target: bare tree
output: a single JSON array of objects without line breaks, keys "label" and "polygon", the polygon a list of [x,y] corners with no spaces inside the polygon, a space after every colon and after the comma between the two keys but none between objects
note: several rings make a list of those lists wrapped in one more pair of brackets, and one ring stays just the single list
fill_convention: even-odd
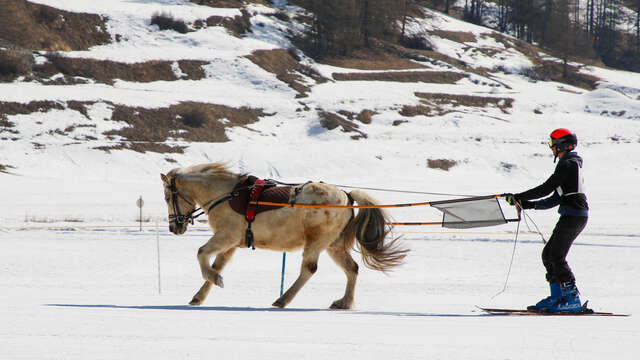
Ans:
[{"label": "bare tree", "polygon": [[405,2],[394,0],[298,0],[302,5],[313,13],[312,29],[309,39],[311,55],[317,57],[323,57],[328,55],[347,56],[354,50],[363,47],[369,47],[371,38],[379,38],[397,41],[401,32],[399,24],[402,18]]},{"label": "bare tree", "polygon": [[636,25],[635,23],[636,31],[636,52],[640,54],[640,0],[637,0],[636,19]]}]

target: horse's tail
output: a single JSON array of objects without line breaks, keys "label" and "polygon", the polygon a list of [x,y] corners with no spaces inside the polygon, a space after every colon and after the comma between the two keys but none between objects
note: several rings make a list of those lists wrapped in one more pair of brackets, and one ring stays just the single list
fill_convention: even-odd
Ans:
[{"label": "horse's tail", "polygon": [[[365,265],[372,269],[385,272],[402,263],[409,250],[401,248],[397,242],[398,238],[384,242],[390,230],[386,225],[388,219],[386,214],[379,208],[367,208],[365,209],[359,209],[357,215],[350,220],[345,229],[343,234],[346,244],[353,243],[353,237],[357,239],[359,248]],[[361,190],[353,190],[348,195],[359,205],[377,205],[377,201],[372,196]]]}]

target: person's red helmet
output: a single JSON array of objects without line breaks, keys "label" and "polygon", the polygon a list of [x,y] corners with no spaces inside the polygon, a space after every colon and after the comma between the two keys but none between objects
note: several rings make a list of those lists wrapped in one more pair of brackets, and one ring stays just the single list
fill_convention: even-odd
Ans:
[{"label": "person's red helmet", "polygon": [[551,147],[556,146],[557,152],[567,151],[571,151],[575,149],[577,145],[577,139],[576,135],[569,130],[565,128],[558,128],[551,132],[549,140],[549,146]]}]

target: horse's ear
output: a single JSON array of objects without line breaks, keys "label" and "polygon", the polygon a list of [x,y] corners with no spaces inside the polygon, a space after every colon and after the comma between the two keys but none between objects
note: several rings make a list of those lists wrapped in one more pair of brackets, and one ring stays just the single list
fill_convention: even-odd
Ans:
[{"label": "horse's ear", "polygon": [[169,185],[170,182],[167,176],[166,175],[161,173],[160,175],[163,182],[167,185]]}]

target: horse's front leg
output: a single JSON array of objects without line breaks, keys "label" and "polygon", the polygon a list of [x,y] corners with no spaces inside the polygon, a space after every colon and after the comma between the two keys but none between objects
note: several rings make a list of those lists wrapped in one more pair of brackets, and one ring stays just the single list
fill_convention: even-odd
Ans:
[{"label": "horse's front leg", "polygon": [[[224,287],[223,279],[220,274],[225,266],[232,257],[235,252],[236,247],[232,247],[214,236],[203,246],[198,250],[198,260],[200,264],[202,275],[205,280],[206,281],[190,302],[190,305],[200,305],[206,298],[211,289],[212,284],[222,287]],[[218,253],[214,262],[213,265],[210,265],[210,258],[214,253]]]}]

